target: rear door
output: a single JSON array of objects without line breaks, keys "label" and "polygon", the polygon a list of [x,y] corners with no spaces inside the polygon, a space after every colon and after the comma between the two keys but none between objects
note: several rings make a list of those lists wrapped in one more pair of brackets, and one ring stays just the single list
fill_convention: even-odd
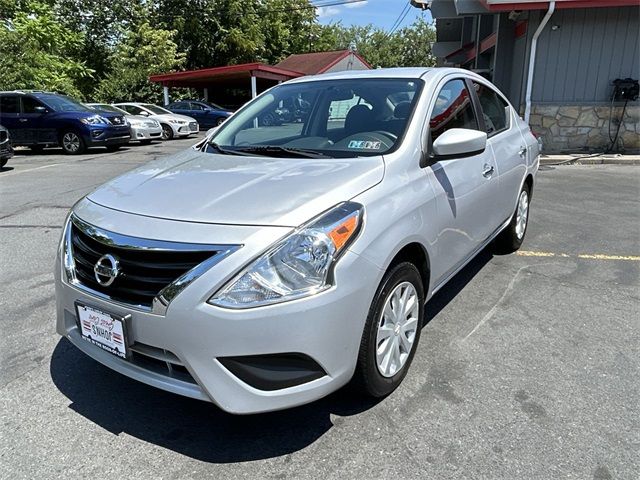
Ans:
[{"label": "rear door", "polygon": [[[437,242],[438,259],[433,259],[437,266],[434,272],[440,282],[444,280],[473,254],[497,228],[493,216],[497,178],[494,158],[491,149],[487,149],[483,152],[474,156],[463,158],[438,161],[429,166],[434,175],[429,175],[437,198],[437,219],[439,232]],[[430,115],[429,126],[431,141],[435,141],[439,135],[452,128],[463,128],[481,130],[481,124],[476,116],[472,96],[467,84],[463,78],[450,79],[439,89],[435,104]]]},{"label": "rear door", "polygon": [[17,94],[4,94],[0,96],[0,124],[9,130],[11,139],[14,144],[23,144],[26,140],[26,131],[27,127],[24,121],[21,121],[21,117],[20,96]]},{"label": "rear door", "polygon": [[57,132],[53,121],[47,118],[51,113],[45,113],[48,109],[44,104],[34,97],[28,96],[22,96],[22,109],[21,118],[26,120],[24,124],[28,126],[26,132],[30,143],[38,144],[51,143],[57,143]]},{"label": "rear door", "polygon": [[495,158],[498,176],[498,183],[496,191],[496,207],[500,213],[498,221],[503,222],[512,216],[520,189],[526,170],[526,161],[527,149],[522,136],[518,127],[512,119],[511,107],[505,98],[487,83],[475,80],[471,81],[478,98],[488,138],[487,148],[492,150]]}]

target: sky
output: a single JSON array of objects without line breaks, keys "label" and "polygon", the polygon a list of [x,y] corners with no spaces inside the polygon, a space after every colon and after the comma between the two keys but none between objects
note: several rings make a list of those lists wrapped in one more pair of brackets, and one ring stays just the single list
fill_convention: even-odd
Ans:
[{"label": "sky", "polygon": [[[388,31],[393,28],[397,21],[404,17],[398,28],[411,24],[416,18],[423,14],[420,9],[410,6],[405,10],[409,0],[351,0],[349,4],[333,5],[348,0],[311,0],[314,5],[330,5],[317,8],[319,22],[325,24],[341,22],[344,26],[373,24]],[[431,20],[430,11],[424,11],[426,20]]]}]

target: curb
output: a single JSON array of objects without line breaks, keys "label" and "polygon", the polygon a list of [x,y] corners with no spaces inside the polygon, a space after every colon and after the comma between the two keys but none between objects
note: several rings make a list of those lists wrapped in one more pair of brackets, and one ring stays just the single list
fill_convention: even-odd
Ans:
[{"label": "curb", "polygon": [[567,165],[640,165],[640,156],[634,155],[619,155],[595,156],[591,157],[587,154],[582,157],[577,155],[542,155],[540,158],[540,165],[555,165],[563,162]]}]

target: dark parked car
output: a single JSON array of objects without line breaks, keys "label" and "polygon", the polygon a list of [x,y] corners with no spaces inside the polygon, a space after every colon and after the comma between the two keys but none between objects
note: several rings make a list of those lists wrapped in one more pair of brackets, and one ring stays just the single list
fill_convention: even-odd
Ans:
[{"label": "dark parked car", "polygon": [[10,139],[8,130],[0,124],[0,168],[4,167],[9,159],[13,156],[13,151]]},{"label": "dark parked car", "polygon": [[130,127],[124,115],[107,112],[97,112],[64,95],[46,92],[24,91],[15,91],[11,92],[0,92],[0,123],[8,129],[14,146],[27,146],[37,152],[48,146],[61,146],[67,154],[80,154],[90,147],[103,146],[112,151],[129,142],[130,136]]},{"label": "dark parked car", "polygon": [[233,113],[213,103],[193,100],[181,100],[169,104],[166,108],[175,113],[189,116],[197,120],[200,126],[207,128],[218,126],[224,122]]}]

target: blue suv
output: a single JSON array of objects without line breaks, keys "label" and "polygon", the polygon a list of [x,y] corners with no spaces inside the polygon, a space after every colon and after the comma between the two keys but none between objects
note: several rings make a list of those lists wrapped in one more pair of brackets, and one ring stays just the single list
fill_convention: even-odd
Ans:
[{"label": "blue suv", "polygon": [[66,96],[53,93],[29,91],[15,91],[11,92],[0,92],[0,124],[9,129],[13,146],[27,146],[37,152],[48,146],[59,146],[68,154],[80,154],[90,147],[103,146],[112,152],[130,141],[130,127],[124,115],[107,112],[99,113]]},{"label": "blue suv", "polygon": [[196,119],[201,127],[208,128],[215,127],[220,125],[234,113],[215,104],[208,102],[193,100],[181,100],[169,104],[166,108],[174,113],[188,116]]}]

